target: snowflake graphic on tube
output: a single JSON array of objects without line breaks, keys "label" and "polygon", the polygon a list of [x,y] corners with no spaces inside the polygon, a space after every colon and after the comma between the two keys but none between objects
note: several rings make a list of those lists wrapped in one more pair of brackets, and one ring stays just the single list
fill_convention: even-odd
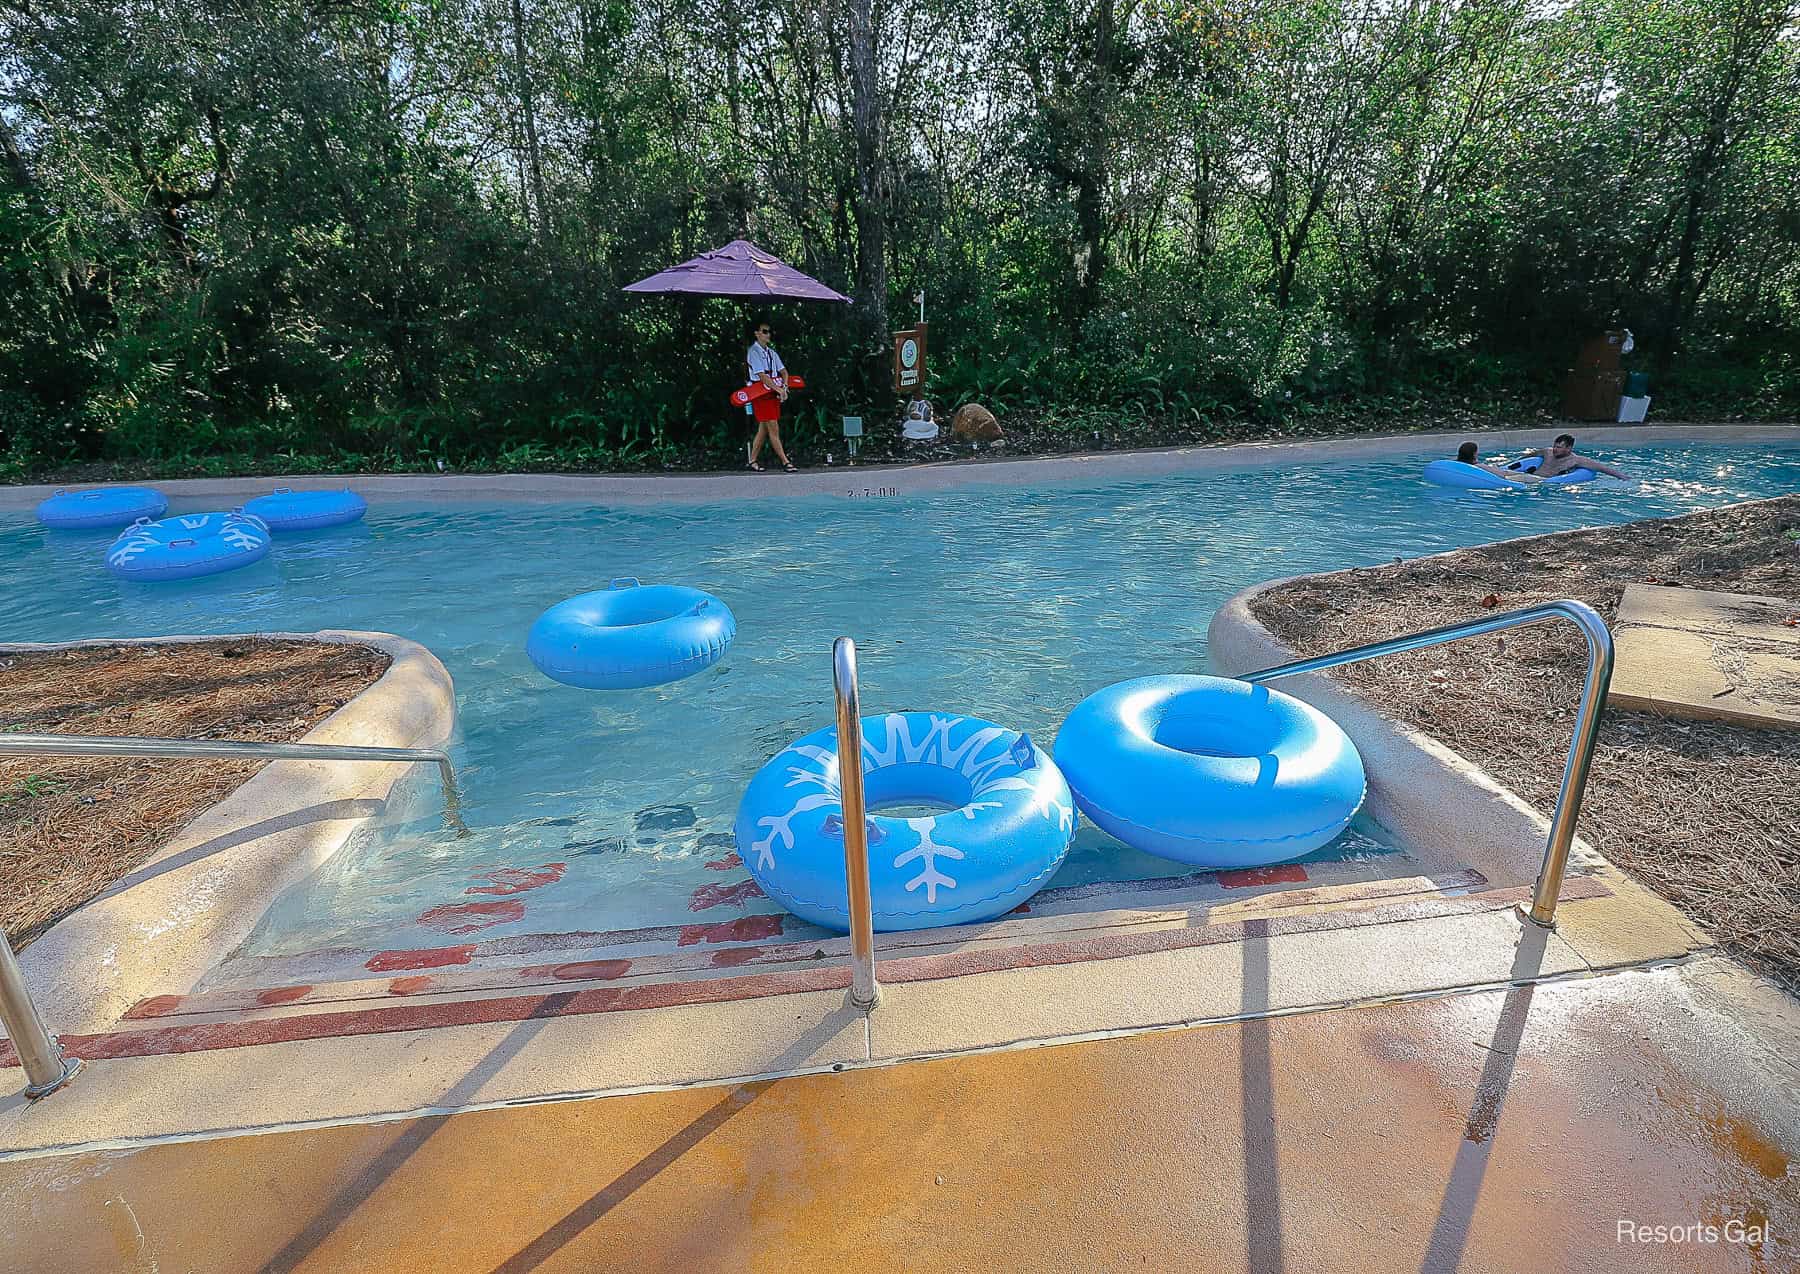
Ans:
[{"label": "snowflake graphic on tube", "polygon": [[924,886],[928,904],[935,904],[937,887],[955,888],[956,881],[938,869],[938,857],[960,860],[966,856],[961,851],[949,846],[939,845],[932,838],[933,818],[907,818],[906,824],[920,834],[918,846],[894,858],[893,865],[897,870],[916,859],[923,860],[920,874],[907,882],[905,887],[910,893]]},{"label": "snowflake graphic on tube", "polygon": [[[1002,790],[1028,793],[1034,812],[1066,831],[1073,830],[1074,807],[1056,799],[1049,786],[1022,775],[993,776],[1013,761],[1008,738],[1014,732],[984,723],[958,742],[954,735],[970,718],[930,714],[921,719],[895,713],[882,717],[880,741],[872,741],[866,729],[862,738],[863,763],[868,771],[898,764],[936,764],[955,770],[969,779],[977,798],[955,812],[972,822],[978,812],[1003,808],[1003,803],[989,798]],[[760,816],[755,825],[763,834],[750,844],[759,870],[773,869],[777,851],[794,848],[793,820],[802,813],[842,803],[838,757],[833,749],[803,743],[789,750],[800,763],[787,766],[787,789],[799,789],[785,813]],[[892,865],[897,871],[919,863],[919,872],[904,884],[908,893],[924,889],[927,903],[936,904],[938,888],[955,889],[957,881],[946,871],[946,864],[966,858],[962,850],[936,842],[932,834],[936,820],[925,817],[900,820],[918,836],[917,844],[896,856]]]}]

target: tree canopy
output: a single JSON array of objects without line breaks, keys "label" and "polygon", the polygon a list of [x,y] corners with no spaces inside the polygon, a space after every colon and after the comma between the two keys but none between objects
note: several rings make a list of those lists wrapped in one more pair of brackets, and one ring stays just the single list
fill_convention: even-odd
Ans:
[{"label": "tree canopy", "polygon": [[188,0],[0,0],[0,473],[26,474],[85,458],[353,457],[370,464],[517,462],[541,455],[609,465],[734,454],[741,420],[724,409],[747,332],[741,305],[624,297],[622,284],[741,235],[858,299],[851,311],[791,308],[775,314],[785,358],[808,372],[815,428],[827,410],[888,409],[882,336],[922,286],[931,300],[934,396],[1040,412],[1196,421],[1431,394],[1550,396],[1579,341],[1609,325],[1633,328],[1660,396],[1771,415],[1800,406],[1800,0],[815,0]]}]

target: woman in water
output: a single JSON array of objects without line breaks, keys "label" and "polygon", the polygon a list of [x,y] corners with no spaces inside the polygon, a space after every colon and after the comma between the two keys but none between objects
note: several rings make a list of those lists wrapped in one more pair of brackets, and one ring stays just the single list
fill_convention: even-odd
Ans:
[{"label": "woman in water", "polygon": [[1460,462],[1482,469],[1504,479],[1528,485],[1542,481],[1537,475],[1523,471],[1507,469],[1500,465],[1480,461],[1478,446],[1474,441],[1465,441],[1459,448],[1456,459]]}]

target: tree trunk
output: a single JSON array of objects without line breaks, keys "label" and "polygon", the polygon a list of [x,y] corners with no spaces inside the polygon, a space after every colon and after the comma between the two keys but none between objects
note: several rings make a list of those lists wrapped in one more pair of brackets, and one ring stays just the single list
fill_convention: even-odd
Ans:
[{"label": "tree trunk", "polygon": [[1696,288],[1696,259],[1702,227],[1708,213],[1718,204],[1722,193],[1718,179],[1727,166],[1736,142],[1728,132],[1746,77],[1782,29],[1787,15],[1786,3],[1753,1],[1738,11],[1723,61],[1724,77],[1713,98],[1701,144],[1688,165],[1682,228],[1675,269],[1665,300],[1663,329],[1652,364],[1659,378],[1668,374],[1680,352],[1683,330],[1697,306],[1704,281]]},{"label": "tree trunk", "polygon": [[1114,94],[1116,15],[1113,0],[1097,0],[1094,15],[1094,49],[1085,98],[1086,135],[1083,140],[1081,170],[1076,177],[1076,211],[1079,240],[1075,265],[1074,329],[1077,340],[1089,317],[1098,308],[1106,266],[1105,217],[1109,141],[1108,110]]},{"label": "tree trunk", "polygon": [[887,329],[887,290],[885,192],[881,174],[880,97],[877,75],[878,62],[872,0],[849,0],[850,72],[852,104],[852,127],[856,158],[856,201],[855,212],[857,263],[856,298],[868,341],[877,346]]},{"label": "tree trunk", "polygon": [[551,230],[535,111],[531,72],[527,60],[522,0],[511,0],[512,30],[520,101],[527,148],[527,164],[531,187],[531,197],[536,206],[535,223],[540,239],[547,240]]}]

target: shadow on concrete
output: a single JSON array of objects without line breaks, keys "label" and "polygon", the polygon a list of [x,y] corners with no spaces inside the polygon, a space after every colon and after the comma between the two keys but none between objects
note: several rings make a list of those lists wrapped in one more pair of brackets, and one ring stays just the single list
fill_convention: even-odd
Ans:
[{"label": "shadow on concrete", "polygon": [[136,870],[119,879],[89,902],[98,901],[118,895],[169,872],[183,868],[211,855],[231,849],[267,836],[316,823],[376,817],[385,810],[385,801],[368,798],[346,798],[312,805],[238,828]]},{"label": "shadow on concrete", "polygon": [[[313,1216],[313,1220],[262,1266],[262,1274],[284,1274],[297,1268],[331,1235],[345,1218],[363,1204],[452,1117],[447,1114],[419,1118],[408,1123],[405,1130]],[[444,1095],[441,1104],[451,1106],[470,1101],[482,1087],[520,1053],[546,1020],[556,1017],[578,993],[569,991],[545,996],[531,1016],[518,1023],[506,1036]]]},{"label": "shadow on concrete", "polygon": [[1247,1267],[1256,1274],[1275,1274],[1283,1268],[1283,1225],[1272,1073],[1269,980],[1270,922],[1264,918],[1243,922],[1241,1013],[1247,1015],[1240,1026],[1240,1082],[1242,1095]]},{"label": "shadow on concrete", "polygon": [[[773,1081],[764,1080],[734,1085],[720,1102],[498,1267],[502,1271],[520,1271],[534,1268],[746,1106]],[[410,1120],[404,1131],[316,1213],[312,1221],[261,1267],[261,1274],[288,1274],[300,1266],[335,1232],[339,1225],[397,1173],[455,1115],[443,1114]],[[557,1017],[578,992],[570,991],[549,995],[442,1097],[441,1105],[454,1106],[472,1100],[482,1087],[520,1053],[546,1021]],[[846,1004],[804,1033],[768,1065],[773,1072],[801,1065],[859,1014]]]},{"label": "shadow on concrete", "polygon": [[1510,977],[1514,985],[1507,991],[1475,1093],[1421,1268],[1421,1274],[1451,1274],[1460,1265],[1478,1201],[1502,1107],[1512,1079],[1536,984],[1525,980],[1538,977],[1551,931],[1526,921],[1523,926]]},{"label": "shadow on concrete", "polygon": [[[777,1081],[772,1079],[743,1082],[728,1089],[719,1101],[684,1126],[498,1266],[491,1274],[524,1274],[535,1269],[676,1162],[682,1156],[745,1109]],[[845,1005],[808,1030],[770,1064],[770,1071],[786,1070],[801,1064],[861,1013]]]}]

